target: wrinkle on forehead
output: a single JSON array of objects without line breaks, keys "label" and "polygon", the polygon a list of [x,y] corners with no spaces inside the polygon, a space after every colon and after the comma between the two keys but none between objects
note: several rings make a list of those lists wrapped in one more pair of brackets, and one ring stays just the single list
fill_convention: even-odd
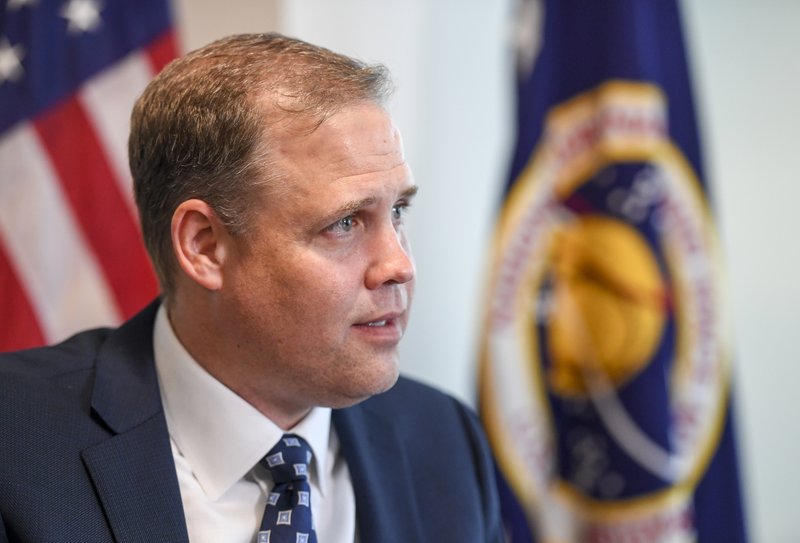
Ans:
[{"label": "wrinkle on forehead", "polygon": [[[279,142],[276,150],[282,158],[299,163],[305,160],[314,161],[335,177],[388,171],[406,164],[401,135],[383,108],[374,104],[358,104],[341,110],[329,118],[310,134],[286,134]],[[365,120],[365,125],[369,125],[371,129],[364,131],[359,125],[359,120],[362,116]],[[375,118],[379,119],[376,130]]]},{"label": "wrinkle on forehead", "polygon": [[345,126],[340,126],[339,119],[335,116],[328,120],[329,137],[320,139],[325,143],[319,149],[319,156],[326,160],[327,164],[335,169],[371,170],[386,171],[405,164],[405,159],[401,137],[398,129],[386,117],[380,130],[372,130],[368,132],[360,131],[352,125],[353,119],[347,119]]}]

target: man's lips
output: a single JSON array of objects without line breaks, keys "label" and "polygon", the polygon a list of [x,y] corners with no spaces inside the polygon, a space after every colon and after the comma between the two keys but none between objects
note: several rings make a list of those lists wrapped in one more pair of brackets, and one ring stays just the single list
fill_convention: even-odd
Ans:
[{"label": "man's lips", "polygon": [[373,317],[369,317],[354,324],[353,327],[361,331],[375,336],[386,337],[386,339],[399,339],[403,334],[404,329],[402,317],[406,312],[390,312]]},{"label": "man's lips", "polygon": [[384,323],[397,320],[406,312],[404,311],[393,311],[380,314],[375,316],[365,317],[355,324],[356,326],[380,325],[380,323]]}]

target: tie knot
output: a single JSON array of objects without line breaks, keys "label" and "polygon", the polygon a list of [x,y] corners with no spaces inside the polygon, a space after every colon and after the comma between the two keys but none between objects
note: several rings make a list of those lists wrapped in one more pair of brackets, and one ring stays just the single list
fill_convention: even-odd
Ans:
[{"label": "tie knot", "polygon": [[281,484],[307,480],[309,467],[312,457],[311,448],[303,438],[293,434],[285,434],[273,448],[267,454],[262,463],[270,472],[276,485]]}]

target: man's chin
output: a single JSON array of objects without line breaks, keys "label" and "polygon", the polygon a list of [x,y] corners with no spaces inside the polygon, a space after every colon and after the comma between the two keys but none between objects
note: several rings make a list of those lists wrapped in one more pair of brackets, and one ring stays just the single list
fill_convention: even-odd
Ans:
[{"label": "man's chin", "polygon": [[350,407],[366,400],[371,397],[385,392],[391,389],[396,383],[399,377],[399,369],[395,363],[392,372],[388,371],[379,377],[374,378],[368,383],[363,383],[362,386],[350,388],[346,390],[330,403],[330,407],[337,409]]}]

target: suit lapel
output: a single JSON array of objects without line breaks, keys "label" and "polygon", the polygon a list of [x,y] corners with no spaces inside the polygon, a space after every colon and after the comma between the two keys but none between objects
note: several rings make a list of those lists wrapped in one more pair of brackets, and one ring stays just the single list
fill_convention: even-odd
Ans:
[{"label": "suit lapel", "polygon": [[123,543],[161,541],[188,542],[180,493],[156,376],[152,345],[152,334],[155,312],[159,304],[155,303],[113,333],[98,354],[95,384],[92,395],[92,409],[114,435],[109,439],[83,451],[82,456],[117,541]]},{"label": "suit lapel", "polygon": [[394,425],[380,414],[369,409],[368,403],[333,412],[333,422],[341,445],[341,449],[349,469],[355,493],[357,518],[360,540],[366,542],[396,543],[411,541],[422,541],[419,516],[415,494],[420,489],[415,489],[412,483],[411,470],[402,440],[397,434]]},{"label": "suit lapel", "polygon": [[144,543],[158,541],[188,542],[184,516],[172,456],[163,452],[165,435],[167,431],[163,417],[155,417],[131,430],[83,451],[83,459],[93,481],[117,542],[122,543]]}]

